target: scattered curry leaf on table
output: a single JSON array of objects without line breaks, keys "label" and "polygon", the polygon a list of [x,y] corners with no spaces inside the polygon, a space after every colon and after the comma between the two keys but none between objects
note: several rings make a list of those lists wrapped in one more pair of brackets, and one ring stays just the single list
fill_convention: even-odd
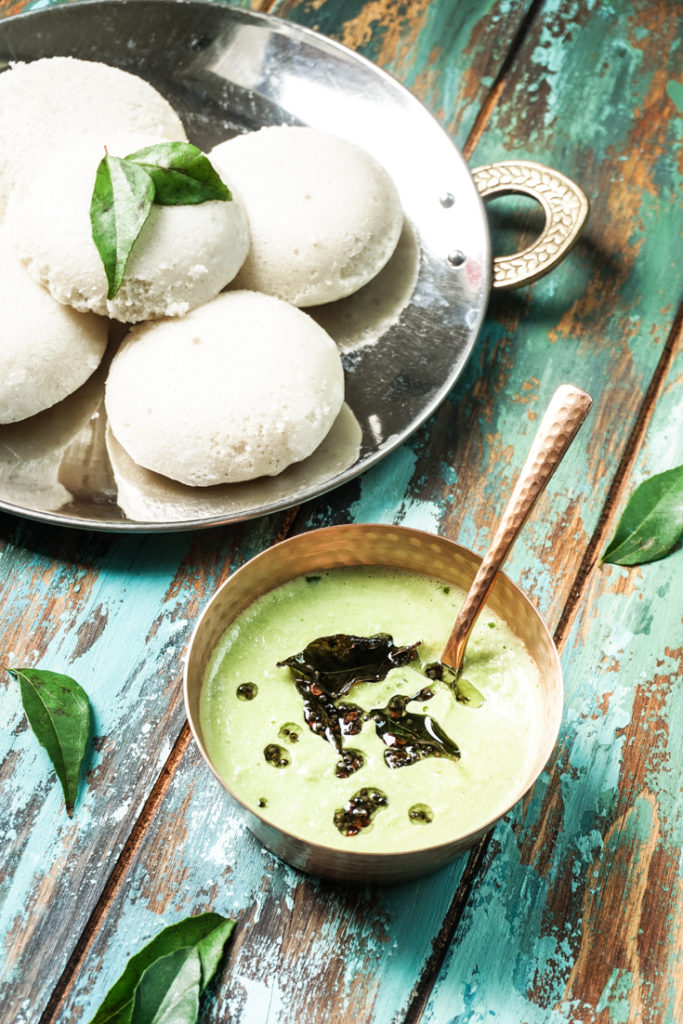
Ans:
[{"label": "scattered curry leaf on table", "polygon": [[131,1024],[194,1024],[198,1018],[201,983],[201,962],[196,947],[185,947],[159,958],[144,971],[135,993]]},{"label": "scattered curry leaf on table", "polygon": [[7,671],[19,683],[23,707],[32,730],[40,743],[47,751],[63,789],[67,813],[71,818],[77,795],[80,770],[89,736],[91,721],[90,703],[87,694],[75,680],[68,676],[46,670],[26,668],[12,668]]},{"label": "scattered curry leaf on table", "polygon": [[613,537],[602,556],[603,562],[628,566],[644,564],[663,558],[670,553],[683,536],[683,465],[655,475],[641,483],[632,494],[620,519]]},{"label": "scattered curry leaf on table", "polygon": [[90,209],[92,238],[102,260],[108,283],[108,299],[114,298],[121,286],[133,247],[154,205],[194,205],[213,200],[228,201],[233,197],[206,156],[193,144],[182,142],[167,142],[146,147],[122,158],[106,154],[98,164]]},{"label": "scattered curry leaf on table", "polygon": [[[216,971],[226,943],[233,930],[235,922],[218,914],[209,912],[186,918],[164,929],[145,946],[130,958],[122,974],[106,995],[90,1024],[144,1024],[160,1024],[164,1017],[151,1017],[148,1022],[142,1015],[142,1001],[145,1006],[163,989],[164,977],[173,986],[176,975],[182,975],[175,993],[186,983],[189,991],[194,986],[188,980],[194,969],[191,965],[185,966],[185,955],[168,960],[172,955],[194,950],[199,958],[200,967],[199,996],[203,992]],[[136,998],[143,979],[147,979],[136,1008]]]}]

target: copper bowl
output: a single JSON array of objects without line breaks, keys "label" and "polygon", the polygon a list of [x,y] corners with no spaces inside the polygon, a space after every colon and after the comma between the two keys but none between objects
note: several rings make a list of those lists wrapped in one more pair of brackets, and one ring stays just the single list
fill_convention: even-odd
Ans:
[{"label": "copper bowl", "polygon": [[193,633],[186,658],[184,690],[188,720],[200,750],[244,821],[263,845],[292,866],[313,874],[343,881],[390,883],[402,881],[433,872],[477,843],[495,823],[531,788],[549,759],[557,738],[563,707],[562,671],[556,649],[546,626],[523,592],[502,573],[497,578],[487,602],[489,609],[503,619],[523,641],[540,670],[542,710],[537,748],[528,776],[512,799],[507,799],[496,814],[475,831],[456,835],[437,845],[393,853],[372,853],[333,849],[274,826],[241,802],[218,775],[205,749],[199,715],[200,692],[210,656],[232,621],[257,598],[294,577],[331,568],[365,565],[405,569],[433,577],[467,590],[482,559],[473,552],[447,539],[418,530],[391,525],[361,524],[329,527],[298,535],[271,547],[250,560],[223,584],[205,609]]}]

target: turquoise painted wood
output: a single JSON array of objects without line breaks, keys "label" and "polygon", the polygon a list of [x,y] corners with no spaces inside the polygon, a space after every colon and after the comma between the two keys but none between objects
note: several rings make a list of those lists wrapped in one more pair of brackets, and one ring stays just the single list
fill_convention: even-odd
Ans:
[{"label": "turquoise painted wood", "polygon": [[[532,801],[496,836],[423,1018],[425,1022],[507,1020],[529,1021],[675,1022],[681,1015],[681,794],[680,741],[681,562],[679,552],[669,560],[633,572],[607,567],[593,570],[588,595],[563,654],[568,700],[560,748],[544,784],[536,787]],[[584,134],[583,150],[593,204],[606,203],[610,212],[602,246],[590,228],[586,237],[595,244],[595,257],[588,262],[586,300],[579,300],[549,335],[549,357],[555,366],[569,346],[589,375],[594,365],[583,360],[588,345],[608,347],[601,431],[603,482],[609,482],[610,433],[622,433],[627,409],[637,410],[643,394],[630,392],[632,376],[654,350],[662,350],[680,294],[680,218],[668,218],[679,194],[680,111],[674,104],[680,57],[674,18],[663,18],[648,5],[586,5],[577,19],[575,5],[557,4],[553,21],[554,39],[543,29],[529,38],[525,50],[549,83],[532,137],[555,148],[570,111],[554,82],[592,79],[587,114],[611,130]],[[647,473],[682,463],[680,355],[661,396],[629,490]],[[528,153],[528,116],[517,117],[525,79],[513,76],[510,105],[501,103],[482,141],[485,158],[493,157],[497,145]],[[631,304],[618,319],[613,314],[625,291]],[[647,59],[648,46],[661,53],[659,64]],[[671,118],[668,133],[658,110]],[[620,89],[614,96],[616,71]]]},{"label": "turquoise painted wood", "polygon": [[[180,656],[197,611],[227,570],[275,539],[283,517],[246,527],[193,537],[144,539],[84,537],[15,522],[7,516],[3,558],[10,664],[41,664],[74,674],[88,688],[96,710],[96,739],[76,818],[70,823],[60,814],[61,800],[43,755],[26,729],[16,690],[5,682],[6,706],[11,725],[4,754],[5,788],[9,795],[7,840],[12,849],[2,891],[5,905],[0,934],[6,952],[3,997],[17,1007],[18,1019],[31,1020],[42,1009],[92,911],[182,727],[183,715],[179,689]],[[428,953],[432,927],[426,928],[421,959]],[[501,62],[505,51],[505,32],[496,51]],[[516,29],[513,19],[508,35]]]},{"label": "turquoise painted wood", "polygon": [[[90,694],[95,714],[93,749],[73,820],[65,817],[61,793],[45,755],[27,729],[15,683],[3,678],[3,711],[8,727],[2,738],[3,845],[8,854],[2,884],[5,1000],[18,991],[18,979],[32,981],[22,998],[28,1002],[27,1022],[50,995],[45,983],[51,968],[56,981],[70,951],[64,935],[79,936],[152,786],[171,751],[185,720],[181,689],[181,656],[198,612],[227,570],[275,539],[281,519],[261,521],[246,534],[241,530],[172,537],[111,537],[43,530],[38,544],[36,528],[4,516],[2,522],[4,543],[0,558],[5,635],[3,664],[48,667],[75,676]],[[38,949],[50,959],[36,964]]]},{"label": "turquoise painted wood", "polygon": [[504,66],[504,59],[532,5],[531,0],[480,0],[476,3],[444,3],[374,4],[359,0],[346,0],[344,4],[309,0],[275,0],[269,12],[320,32],[357,51],[395,77],[427,106],[460,148],[464,149],[478,113]]},{"label": "turquoise painted wood", "polygon": [[[301,966],[300,934],[303,927],[291,913],[283,916],[282,905],[287,903],[287,889],[283,889],[282,876],[268,881],[271,894],[265,909],[259,909],[259,923],[266,918],[265,935],[258,929],[255,939],[260,953],[255,958],[250,939],[237,943],[224,985],[227,993],[214,1012],[217,1020],[227,1010],[241,1018],[252,1019],[284,1020],[308,1013],[313,1020],[321,1004],[315,1002],[316,994],[323,1002],[332,983],[338,995],[337,1019],[343,1019],[352,1005],[354,1012],[371,1013],[374,1020],[389,1020],[406,1007],[395,987],[397,975],[405,988],[413,976],[413,964],[399,953],[395,959],[387,955],[372,977],[367,976],[367,956],[355,947],[344,951],[347,984],[339,986],[339,959],[336,953],[340,935],[339,916],[345,912],[346,932],[358,936],[356,922],[341,899],[330,901],[331,908],[313,918],[325,924],[324,936],[311,943],[312,965]],[[364,478],[358,489],[360,495],[352,506],[354,515],[362,519],[403,519],[415,525],[437,527],[444,524],[443,501],[413,500],[416,471],[421,450],[419,439]],[[118,945],[117,934],[129,934],[140,911],[139,887],[148,876],[150,859],[155,842],[151,835],[146,850],[141,851],[138,865],[127,892],[122,892],[122,917],[115,911],[115,924],[109,946],[103,936],[102,954]],[[195,852],[190,848],[188,853],[193,857],[192,876],[197,877],[205,863],[206,840],[191,839],[182,849],[199,846]],[[319,502],[317,511],[311,511],[307,523],[334,521],[338,513],[332,497],[328,505]],[[504,418],[509,433],[525,434],[534,428],[527,417],[514,423],[515,412],[525,403],[519,403]],[[313,889],[317,896],[297,900],[303,903],[308,914],[315,913],[313,899],[322,900],[319,884],[306,882],[295,875],[298,888]],[[419,883],[402,893],[407,904],[424,906],[422,894],[427,883]],[[396,914],[390,922],[389,938],[395,934],[400,949],[401,936],[405,942],[406,924],[403,917]],[[583,506],[594,513],[590,528],[595,527],[600,506],[586,485]],[[547,504],[552,505],[564,496],[566,509],[568,485],[560,477]],[[585,482],[586,463],[579,459],[573,468],[571,486]],[[169,827],[173,816],[181,811],[180,792],[172,801],[172,816],[161,827]],[[485,465],[485,448],[463,485],[475,479],[474,467]],[[576,564],[575,552],[568,550],[565,557],[565,572]],[[572,577],[568,577],[558,600],[558,608],[565,602]],[[328,966],[320,986],[315,987],[314,980],[321,977],[321,959]],[[654,368],[660,351],[652,349],[650,368]],[[523,457],[523,448],[519,442],[514,448],[519,460]],[[528,566],[529,548],[523,550],[522,565]],[[538,404],[538,397],[532,393],[526,405]],[[266,936],[272,960],[265,959]],[[564,567],[557,551],[555,569]],[[158,885],[160,893],[169,882],[165,880]],[[261,969],[265,961],[268,966],[265,979]],[[361,931],[360,942],[367,942],[366,933]],[[309,915],[306,934],[312,931]],[[379,893],[377,898],[384,901],[387,894]],[[532,562],[538,571],[541,559]],[[557,545],[561,544],[562,537],[558,530]],[[294,932],[290,945],[286,937]],[[239,864],[236,855],[230,863]],[[411,930],[410,941],[414,943],[414,934]],[[290,874],[283,868],[285,878]],[[376,994],[372,1000],[373,984]],[[546,601],[553,599],[549,592]]]},{"label": "turquoise painted wood", "polygon": [[[666,559],[633,570],[604,565],[595,568],[586,599],[562,654],[566,691],[566,711],[556,754],[529,801],[495,835],[422,1020],[427,1024],[456,1021],[523,1020],[531,1024],[583,1021],[604,1024],[677,1024],[683,1003],[681,922],[683,914],[683,881],[680,856],[683,845],[683,690],[683,626],[681,592],[683,549]],[[625,493],[630,493],[645,477],[683,463],[683,349],[679,349]],[[616,509],[609,526],[612,530],[620,509]]]},{"label": "turquoise painted wood", "polygon": [[[507,53],[505,88],[476,149],[473,164],[515,153],[551,162],[579,181],[591,195],[594,210],[584,241],[556,273],[520,294],[494,298],[471,365],[447,402],[415,438],[361,480],[302,509],[293,525],[286,517],[185,538],[107,538],[62,532],[3,519],[3,650],[75,673],[97,697],[99,744],[74,823],[61,818],[58,788],[23,726],[16,693],[6,690],[13,731],[3,765],[13,859],[0,878],[8,975],[16,1021],[37,1021],[73,949],[76,955],[44,1020],[86,1021],[129,955],[162,925],[207,908],[239,915],[238,930],[201,1020],[388,1022],[515,1021],[675,1021],[680,1015],[680,836],[680,702],[671,680],[680,668],[680,606],[674,602],[681,556],[635,572],[586,565],[586,579],[576,573],[593,534],[606,535],[603,508],[681,300],[675,255],[681,227],[670,213],[679,187],[675,15],[656,17],[647,4],[536,3],[519,52],[509,50],[528,5],[490,4],[454,17],[452,3],[324,2],[279,3],[275,10],[360,48],[412,87],[463,144]],[[553,628],[560,623],[568,697],[562,740],[553,768],[478,854],[410,886],[353,890],[307,879],[263,852],[220,800],[220,790],[185,737],[178,691],[179,660],[192,620],[219,578],[281,531],[349,519],[391,521],[437,530],[482,550],[533,432],[536,418],[556,384],[567,378],[588,388],[596,399],[595,411],[519,543],[508,571],[525,586]],[[632,481],[680,457],[680,361],[657,403]],[[109,892],[104,886],[169,753],[171,783],[138,826]],[[576,583],[582,600],[570,633],[564,625]]]}]

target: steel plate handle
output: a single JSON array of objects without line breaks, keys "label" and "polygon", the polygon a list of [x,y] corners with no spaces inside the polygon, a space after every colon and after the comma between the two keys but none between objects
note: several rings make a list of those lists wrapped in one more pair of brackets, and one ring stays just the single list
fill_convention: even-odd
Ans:
[{"label": "steel plate handle", "polygon": [[475,168],[472,173],[477,189],[483,199],[510,194],[525,194],[539,202],[545,212],[546,222],[542,233],[534,243],[519,253],[494,258],[492,287],[497,290],[510,289],[532,282],[550,271],[560,262],[575,243],[589,211],[588,198],[577,185],[559,172],[535,162],[510,160]]}]

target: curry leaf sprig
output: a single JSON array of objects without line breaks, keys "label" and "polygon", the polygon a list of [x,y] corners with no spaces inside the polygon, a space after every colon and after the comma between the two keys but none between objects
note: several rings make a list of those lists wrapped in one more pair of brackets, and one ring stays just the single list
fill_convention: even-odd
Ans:
[{"label": "curry leaf sprig", "polygon": [[663,558],[675,548],[683,536],[683,466],[679,466],[650,477],[638,486],[631,496],[620,519],[613,537],[602,556],[602,562],[627,566],[644,564]]},{"label": "curry leaf sprig", "polygon": [[12,668],[7,671],[19,683],[23,707],[32,730],[41,745],[46,749],[62,787],[68,816],[72,816],[78,790],[79,776],[90,732],[91,716],[89,699],[82,687],[73,679],[65,675],[45,670],[25,668]]},{"label": "curry leaf sprig", "polygon": [[217,969],[226,943],[233,930],[235,921],[210,912],[186,918],[164,929],[137,953],[130,958],[122,974],[106,995],[90,1024],[192,1024],[197,1020],[200,997]]},{"label": "curry leaf sprig", "polygon": [[194,205],[213,200],[229,201],[233,197],[206,156],[194,145],[183,142],[166,142],[145,147],[123,158],[110,155],[107,151],[98,165],[90,209],[92,237],[103,263],[108,283],[108,299],[114,298],[121,286],[132,248],[148,218],[153,205]]}]

